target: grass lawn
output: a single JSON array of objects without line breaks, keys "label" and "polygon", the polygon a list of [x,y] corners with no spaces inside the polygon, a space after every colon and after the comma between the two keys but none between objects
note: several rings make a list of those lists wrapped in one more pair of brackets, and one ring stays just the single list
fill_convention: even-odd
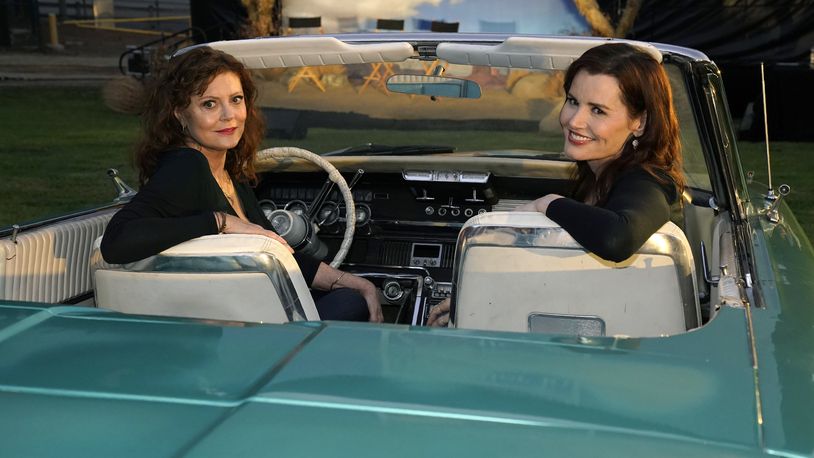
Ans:
[{"label": "grass lawn", "polygon": [[[137,184],[136,175],[130,165],[130,153],[138,132],[137,117],[114,113],[103,105],[99,88],[17,88],[3,87],[0,94],[0,191],[0,227],[55,215],[108,202],[116,195],[106,172],[109,167],[117,168],[124,179],[133,186]],[[789,183],[793,189],[787,200],[809,237],[814,233],[814,185],[810,179],[807,167],[802,167],[814,147],[812,143],[775,143],[772,149],[774,184]],[[460,150],[501,147],[501,135],[494,132],[461,132],[439,131],[421,138],[421,144],[453,144]],[[324,152],[327,144],[355,145],[359,143],[358,132],[313,129],[304,140],[267,140],[267,146],[299,146],[317,152]],[[755,181],[766,182],[765,151],[763,144],[740,142],[739,146],[745,168],[755,171]],[[553,150],[559,150],[561,139],[544,139],[529,133],[515,133],[511,141],[518,148],[539,146],[541,142]],[[388,144],[415,144],[414,133],[405,133],[401,139],[391,131],[370,132],[366,141]]]},{"label": "grass lawn", "polygon": [[[771,144],[772,180],[773,187],[776,191],[778,186],[785,183],[791,186],[791,192],[785,199],[808,236],[810,240],[814,239],[814,182],[811,178],[811,169],[804,165],[811,160],[811,155],[814,150],[814,143],[800,143],[776,142]],[[738,142],[739,151],[745,171],[754,171],[754,182],[768,183],[768,178],[765,143]]]},{"label": "grass lawn", "polygon": [[129,162],[129,151],[136,137],[138,122],[136,117],[117,114],[105,107],[98,88],[73,87],[69,88],[27,88],[3,87],[0,94],[0,167],[0,226],[51,216],[111,201],[116,193],[105,171],[111,167],[117,168],[125,179],[133,185],[136,181]]}]

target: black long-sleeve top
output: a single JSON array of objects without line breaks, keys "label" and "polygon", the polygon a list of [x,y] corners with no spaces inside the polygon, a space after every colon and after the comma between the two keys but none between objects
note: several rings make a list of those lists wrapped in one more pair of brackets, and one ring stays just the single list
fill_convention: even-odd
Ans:
[{"label": "black long-sleeve top", "polygon": [[641,168],[634,168],[621,174],[611,188],[605,203],[599,206],[590,205],[568,198],[554,200],[547,209],[546,215],[561,226],[579,243],[589,251],[604,259],[619,262],[625,260],[637,251],[649,237],[671,218],[671,205],[677,203],[678,197],[675,184],[662,184],[654,177]]},{"label": "black long-sleeve top", "polygon": [[[200,236],[218,233],[213,211],[221,211],[237,216],[212,175],[206,158],[198,151],[187,148],[179,148],[165,153],[161,159],[157,169],[134,198],[113,216],[105,231],[101,245],[101,252],[106,262],[118,264],[133,262],[156,254],[180,243]],[[273,229],[260,208],[253,191],[247,183],[235,182],[236,192],[248,220],[269,230]],[[311,284],[321,261],[295,252],[294,257],[300,268],[307,284]]]}]

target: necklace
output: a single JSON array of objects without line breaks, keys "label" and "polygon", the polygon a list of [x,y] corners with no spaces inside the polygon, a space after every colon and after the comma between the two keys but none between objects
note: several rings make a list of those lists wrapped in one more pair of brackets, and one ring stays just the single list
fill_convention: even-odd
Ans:
[{"label": "necklace", "polygon": [[234,187],[232,183],[231,179],[227,174],[225,179],[223,181],[216,178],[216,182],[232,207],[235,207],[236,201],[234,193]]}]

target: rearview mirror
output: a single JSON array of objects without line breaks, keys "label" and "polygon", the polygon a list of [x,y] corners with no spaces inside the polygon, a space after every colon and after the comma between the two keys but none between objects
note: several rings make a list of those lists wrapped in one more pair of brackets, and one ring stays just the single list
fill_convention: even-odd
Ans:
[{"label": "rearview mirror", "polygon": [[386,86],[389,91],[400,93],[438,97],[467,98],[480,98],[481,94],[480,86],[476,82],[462,79],[437,76],[402,74],[391,76],[387,81]]}]

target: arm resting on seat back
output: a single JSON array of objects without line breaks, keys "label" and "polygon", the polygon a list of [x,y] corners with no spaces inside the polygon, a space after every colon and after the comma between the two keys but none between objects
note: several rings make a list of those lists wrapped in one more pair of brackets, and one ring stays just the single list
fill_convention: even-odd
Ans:
[{"label": "arm resting on seat back", "polygon": [[630,257],[644,244],[647,239],[669,220],[671,202],[675,200],[675,196],[670,196],[668,189],[654,178],[642,170],[636,170],[622,176],[613,187],[606,202],[600,206],[593,206],[566,198],[554,200],[549,206],[546,215],[562,227],[578,242],[589,251],[604,259],[616,262],[620,262]]}]

